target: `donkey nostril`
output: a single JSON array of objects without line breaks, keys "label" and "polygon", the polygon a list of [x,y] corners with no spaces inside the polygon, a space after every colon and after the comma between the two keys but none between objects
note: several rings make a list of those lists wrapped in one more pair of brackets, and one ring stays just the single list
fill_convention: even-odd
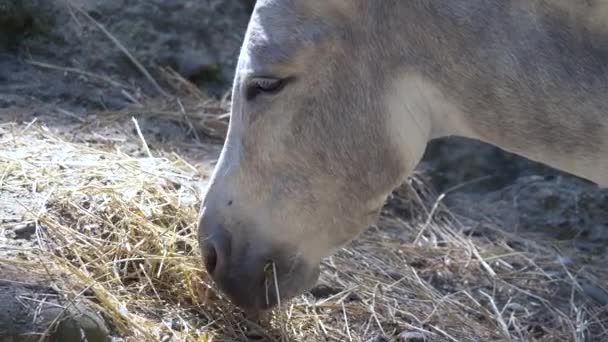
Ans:
[{"label": "donkey nostril", "polygon": [[217,265],[217,253],[216,248],[212,245],[210,245],[205,248],[204,257],[205,266],[209,274],[213,275]]}]

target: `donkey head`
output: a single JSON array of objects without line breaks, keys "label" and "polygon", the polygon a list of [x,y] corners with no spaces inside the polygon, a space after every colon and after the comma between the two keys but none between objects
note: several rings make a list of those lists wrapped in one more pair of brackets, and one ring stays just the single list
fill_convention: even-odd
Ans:
[{"label": "donkey head", "polygon": [[264,309],[275,305],[279,300],[296,296],[315,284],[321,260],[354,237],[373,222],[391,190],[400,184],[420,159],[427,141],[428,126],[425,122],[409,123],[398,116],[405,104],[396,93],[390,73],[390,62],[379,30],[369,30],[368,2],[348,0],[262,0],[256,4],[239,58],[233,89],[230,127],[225,144],[202,205],[199,229],[199,239],[207,269],[218,285],[237,305],[250,310]]}]

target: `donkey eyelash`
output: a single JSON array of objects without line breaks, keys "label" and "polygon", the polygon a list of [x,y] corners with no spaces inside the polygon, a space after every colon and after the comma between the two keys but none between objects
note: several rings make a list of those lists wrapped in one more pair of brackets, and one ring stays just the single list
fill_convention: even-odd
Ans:
[{"label": "donkey eyelash", "polygon": [[281,91],[284,87],[288,80],[289,79],[283,79],[268,77],[254,77],[247,83],[245,96],[247,100],[253,100],[258,96],[262,94],[275,94]]},{"label": "donkey eyelash", "polygon": [[258,78],[260,79],[255,79],[254,81],[258,87],[264,91],[273,91],[277,89],[277,88],[281,86],[282,80],[278,79],[262,78]]}]

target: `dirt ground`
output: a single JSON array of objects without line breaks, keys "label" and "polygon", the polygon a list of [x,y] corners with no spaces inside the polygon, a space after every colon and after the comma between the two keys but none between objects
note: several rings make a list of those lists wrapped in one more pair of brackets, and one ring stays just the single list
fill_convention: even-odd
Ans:
[{"label": "dirt ground", "polygon": [[[73,328],[77,336],[58,340],[96,339],[170,341],[298,340],[411,341],[605,341],[608,337],[608,192],[590,183],[477,142],[455,138],[432,142],[414,178],[390,197],[378,225],[325,262],[319,285],[255,328],[216,293],[200,266],[194,227],[200,193],[220,151],[226,125],[230,80],[250,9],[244,1],[83,0],[73,1],[0,0],[0,280],[1,302],[23,311],[23,322],[0,322],[0,342],[29,330],[36,339],[52,325],[50,315],[77,317],[72,308],[83,306],[94,328]],[[164,268],[152,260],[169,255],[177,261]],[[18,298],[34,298],[31,303],[55,303],[49,306],[23,304]]]}]

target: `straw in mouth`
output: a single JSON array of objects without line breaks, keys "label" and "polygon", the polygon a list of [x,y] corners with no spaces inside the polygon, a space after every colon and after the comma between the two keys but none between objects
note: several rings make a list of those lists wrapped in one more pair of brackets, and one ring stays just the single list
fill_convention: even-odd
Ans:
[{"label": "straw in mouth", "polygon": [[269,297],[269,291],[272,290],[272,286],[274,286],[275,293],[277,300],[277,304],[280,308],[281,303],[280,300],[280,295],[276,270],[276,265],[273,261],[269,261],[264,265],[265,285],[265,291],[266,303],[269,307],[270,303],[271,305]]}]

